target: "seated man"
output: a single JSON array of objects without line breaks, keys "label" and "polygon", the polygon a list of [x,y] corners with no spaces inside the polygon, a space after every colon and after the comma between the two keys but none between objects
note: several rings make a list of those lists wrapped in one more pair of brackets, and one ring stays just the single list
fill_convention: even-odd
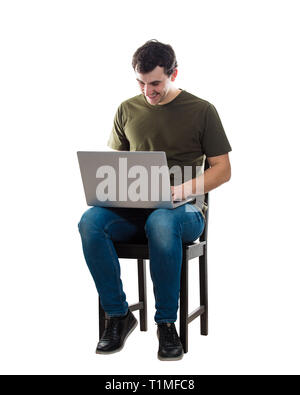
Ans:
[{"label": "seated man", "polygon": [[[159,346],[158,357],[162,360],[174,360],[182,358],[183,350],[175,327],[180,289],[180,279],[182,256],[182,243],[191,242],[199,238],[204,228],[205,221],[201,204],[197,201],[193,204],[186,204],[174,209],[140,209],[92,207],[83,214],[79,226],[85,260],[92,275],[99,295],[102,307],[109,317],[108,324],[98,344],[96,352],[105,354],[121,350],[127,337],[137,325],[137,320],[129,310],[120,275],[120,266],[113,242],[148,242],[149,249],[151,278],[153,282],[156,306],[155,321],[158,327]],[[231,170],[228,154],[231,148],[216,110],[212,104],[191,94],[184,90],[176,88],[174,84],[177,74],[177,63],[175,54],[171,46],[152,40],[147,42],[135,52],[132,63],[142,94],[124,101],[119,107],[115,116],[113,129],[108,144],[113,150],[148,151],[165,151],[169,167],[174,165],[189,166],[193,169],[192,177],[178,185],[171,185],[173,200],[182,199],[196,193],[199,183],[203,185],[204,193],[208,192],[230,179]],[[206,156],[210,166],[202,175],[197,175],[195,171],[196,167],[202,166]]]}]

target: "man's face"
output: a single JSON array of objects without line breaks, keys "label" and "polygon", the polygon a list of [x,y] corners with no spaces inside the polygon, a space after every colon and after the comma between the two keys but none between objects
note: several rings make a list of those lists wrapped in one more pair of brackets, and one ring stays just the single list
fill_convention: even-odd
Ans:
[{"label": "man's face", "polygon": [[137,80],[139,84],[140,88],[142,92],[149,104],[153,105],[164,104],[168,99],[168,95],[172,87],[172,81],[171,83],[172,76],[168,77],[164,72],[164,68],[159,66],[158,65],[155,69],[148,73],[143,74],[136,72]]}]

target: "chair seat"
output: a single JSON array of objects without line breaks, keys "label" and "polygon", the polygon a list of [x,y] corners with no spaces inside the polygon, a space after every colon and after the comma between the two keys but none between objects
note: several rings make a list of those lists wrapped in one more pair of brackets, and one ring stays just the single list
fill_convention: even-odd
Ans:
[{"label": "chair seat", "polygon": [[[149,253],[148,244],[142,244],[120,243],[114,243],[117,254],[119,258],[136,259],[149,259]],[[189,243],[183,243],[183,249],[188,259],[192,259],[203,255],[203,248],[207,241],[201,241],[197,240]]]}]

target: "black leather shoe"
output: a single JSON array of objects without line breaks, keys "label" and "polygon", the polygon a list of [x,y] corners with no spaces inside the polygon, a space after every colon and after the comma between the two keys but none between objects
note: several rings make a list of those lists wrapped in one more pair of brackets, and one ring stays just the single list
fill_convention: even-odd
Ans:
[{"label": "black leather shoe", "polygon": [[107,325],[101,338],[97,346],[96,353],[99,354],[107,354],[117,352],[123,348],[125,341],[130,334],[136,327],[138,322],[130,310],[129,309],[127,315],[123,317],[112,317],[108,319]]},{"label": "black leather shoe", "polygon": [[177,333],[176,328],[174,323],[162,323],[158,324],[158,328],[157,333],[159,341],[158,359],[165,361],[181,360],[183,356],[183,348]]}]

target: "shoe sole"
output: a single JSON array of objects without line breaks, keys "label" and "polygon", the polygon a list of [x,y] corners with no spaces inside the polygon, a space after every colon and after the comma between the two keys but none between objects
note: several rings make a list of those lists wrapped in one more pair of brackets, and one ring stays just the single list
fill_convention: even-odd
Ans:
[{"label": "shoe sole", "polygon": [[[169,358],[163,357],[162,357],[158,354],[157,353],[157,358],[161,361],[177,361],[182,359],[184,355],[183,351],[182,354],[180,356],[176,357]],[[157,332],[157,336],[158,340],[159,340],[158,330]]]},{"label": "shoe sole", "polygon": [[100,354],[104,355],[113,354],[118,352],[122,350],[128,337],[133,331],[137,326],[138,325],[138,321],[136,320],[133,326],[127,334],[124,339],[123,343],[121,347],[115,350],[111,351],[98,351],[100,350],[96,349],[96,354]]},{"label": "shoe sole", "polygon": [[158,355],[157,356],[160,361],[177,361],[182,359],[184,355],[183,352],[180,356],[171,358],[165,358]]}]

